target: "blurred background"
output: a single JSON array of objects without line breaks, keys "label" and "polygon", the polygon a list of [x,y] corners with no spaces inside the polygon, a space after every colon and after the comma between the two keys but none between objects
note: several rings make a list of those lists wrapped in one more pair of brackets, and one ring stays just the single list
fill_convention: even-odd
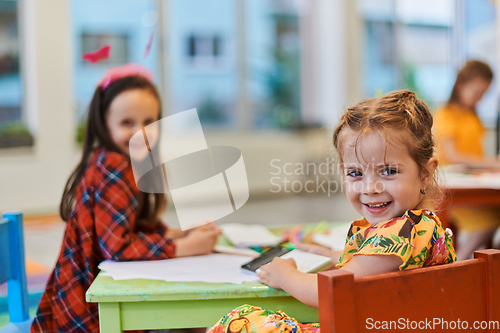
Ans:
[{"label": "blurred background", "polygon": [[[221,221],[270,224],[293,224],[321,221],[351,221],[358,216],[343,196],[331,142],[332,131],[344,110],[363,99],[403,88],[411,89],[434,110],[447,102],[457,71],[470,59],[486,61],[496,73],[499,63],[496,47],[500,34],[496,21],[500,6],[494,0],[70,0],[0,0],[0,211],[19,209],[25,214],[25,242],[32,315],[58,253],[64,225],[57,214],[64,185],[80,157],[87,109],[97,82],[108,68],[130,62],[140,63],[152,69],[162,98],[164,116],[197,107],[208,145],[231,145],[242,151],[247,171],[250,193],[249,203]],[[489,133],[486,145],[488,154],[495,154],[495,128],[498,116],[498,87],[496,78],[477,110]],[[96,50],[107,44],[112,46],[110,59],[91,65],[81,59],[84,53]],[[0,288],[0,327],[6,322],[4,290]],[[164,219],[172,226],[177,224],[174,206],[169,208]],[[153,35],[150,55],[144,58],[144,50]]]},{"label": "blurred background", "polygon": [[[331,132],[343,110],[361,100],[402,88],[414,90],[434,110],[448,99],[457,70],[469,59],[480,59],[497,69],[496,42],[496,14],[498,7],[493,0],[165,0],[65,0],[25,1],[0,0],[0,210],[19,209],[29,215],[56,213],[64,184],[79,158],[87,107],[98,80],[108,68],[130,62],[142,63],[155,73],[155,82],[162,93],[164,116],[197,107],[209,145],[230,144],[242,150],[248,172],[251,200],[308,193],[298,185],[288,193],[271,183],[272,160],[281,167],[288,163],[319,163],[332,154],[330,140]],[[493,129],[498,116],[497,86],[494,82],[479,108],[480,117],[488,128]],[[112,45],[110,58],[95,65],[82,61],[83,53],[96,50],[107,44]],[[293,172],[288,178],[292,183],[312,174],[306,172]],[[150,55],[144,59],[144,50],[151,36],[153,40]],[[490,155],[495,148],[490,135]],[[283,178],[273,182],[284,185]]]}]

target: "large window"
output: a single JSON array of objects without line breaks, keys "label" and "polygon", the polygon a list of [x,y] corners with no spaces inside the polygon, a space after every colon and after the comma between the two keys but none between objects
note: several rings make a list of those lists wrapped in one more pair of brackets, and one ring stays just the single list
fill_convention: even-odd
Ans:
[{"label": "large window", "polygon": [[236,18],[237,8],[237,1],[227,0],[208,1],[202,0],[173,0],[168,2],[168,16],[165,21],[170,46],[168,50],[169,64],[168,62],[171,103],[173,113],[196,108],[202,123],[206,126],[218,128],[232,126],[238,123],[238,101],[239,85],[237,68],[238,64],[238,51],[237,47],[238,31],[237,27],[239,23]]},{"label": "large window", "polygon": [[[358,9],[364,20],[365,49],[364,62],[364,96],[372,96],[403,88],[414,90],[433,110],[446,102],[449,97],[457,73],[467,60],[477,59],[485,61],[494,68],[496,63],[494,52],[495,42],[495,12],[494,3],[487,0],[358,0]],[[495,89],[493,85],[478,108],[479,115],[487,126],[494,126],[497,115],[496,101],[493,96]]]},{"label": "large window", "polygon": [[[196,107],[202,122],[207,128],[290,128],[300,123],[300,62],[298,1],[256,0],[172,0],[168,1],[138,0],[73,0],[72,4],[75,45],[75,83],[76,103],[79,119],[83,119],[95,85],[106,68],[129,62],[144,63],[156,73],[158,83],[167,82],[168,91],[163,95],[168,99],[162,103],[171,114]],[[107,44],[112,46],[111,59],[92,65],[81,61],[82,53],[96,50]],[[152,29],[156,34],[153,42],[164,41],[163,54],[156,47],[154,56],[144,60],[140,57]],[[144,24],[144,17],[158,17],[153,25]]]},{"label": "large window", "polygon": [[254,112],[253,122],[256,127],[285,128],[296,127],[301,123],[300,96],[300,73],[301,69],[299,27],[299,1],[278,1],[256,0],[247,2],[249,17],[247,35],[249,47],[248,51],[249,59],[249,77],[252,105]]},{"label": "large window", "polygon": [[[78,121],[77,142],[83,140],[82,133],[86,119],[87,109],[96,87],[97,82],[108,68],[125,64],[129,62],[139,63],[151,69],[155,75],[155,84],[161,85],[161,71],[159,67],[158,36],[157,32],[158,16],[158,11],[155,0],[72,0],[72,7],[73,37],[74,43],[74,74],[75,106]],[[83,61],[82,57],[85,53],[97,50],[106,45],[111,45],[110,55],[109,59],[93,64]],[[153,37],[149,54],[144,58],[145,51],[152,35]]]},{"label": "large window", "polygon": [[372,96],[403,88],[407,88],[414,91],[432,107],[446,100],[449,93],[449,87],[453,82],[455,73],[454,68],[454,45],[455,1],[447,0],[433,1],[430,7],[412,0],[371,1],[357,1],[365,22],[365,68],[364,91],[366,96]]},{"label": "large window", "polygon": [[299,19],[297,2],[260,0],[245,1],[223,0],[214,1],[196,0],[174,0],[170,2],[168,21],[171,41],[170,78],[174,112],[196,107],[204,124],[217,127],[274,128],[287,128],[297,125],[300,121],[300,94]]},{"label": "large window", "polygon": [[499,5],[498,1],[482,0],[467,0],[463,2],[460,13],[463,24],[463,36],[461,42],[462,50],[465,59],[478,59],[487,62],[492,68],[495,74],[494,81],[484,97],[480,102],[478,106],[478,112],[483,122],[489,127],[494,127],[498,116],[498,108],[497,79],[500,74],[497,67],[497,43],[496,10],[495,6]]},{"label": "large window", "polygon": [[25,115],[23,113],[23,94],[20,65],[20,40],[18,31],[18,23],[17,2],[1,0],[0,3],[0,148],[10,147],[27,146],[32,145],[33,139],[27,124]]}]

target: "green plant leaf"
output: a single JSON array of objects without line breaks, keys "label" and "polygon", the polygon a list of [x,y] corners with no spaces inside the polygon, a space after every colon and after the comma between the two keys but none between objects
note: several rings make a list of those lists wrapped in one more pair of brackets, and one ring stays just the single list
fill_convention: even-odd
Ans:
[{"label": "green plant leaf", "polygon": [[424,214],[422,214],[422,220],[425,222],[435,222],[430,218],[428,217]]},{"label": "green plant leaf", "polygon": [[394,245],[394,242],[389,238],[382,236],[380,241],[380,245],[381,244],[385,247],[386,247]]},{"label": "green plant leaf", "polygon": [[397,236],[391,233],[390,232],[390,237],[394,240],[399,243],[400,242],[400,238]]},{"label": "green plant leaf", "polygon": [[273,314],[273,312],[269,310],[263,310],[261,314],[258,316],[268,316],[272,314]]},{"label": "green plant leaf", "polygon": [[401,255],[404,256],[405,255],[408,248],[408,244],[406,244],[403,248],[401,252]]}]

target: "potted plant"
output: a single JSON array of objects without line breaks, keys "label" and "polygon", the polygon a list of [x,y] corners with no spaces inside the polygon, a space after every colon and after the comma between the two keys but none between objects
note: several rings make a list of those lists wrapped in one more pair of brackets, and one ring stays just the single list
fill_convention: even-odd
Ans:
[{"label": "potted plant", "polygon": [[12,122],[0,126],[0,148],[10,147],[14,147],[29,146],[33,145],[33,137],[30,132],[26,124],[19,122]]}]

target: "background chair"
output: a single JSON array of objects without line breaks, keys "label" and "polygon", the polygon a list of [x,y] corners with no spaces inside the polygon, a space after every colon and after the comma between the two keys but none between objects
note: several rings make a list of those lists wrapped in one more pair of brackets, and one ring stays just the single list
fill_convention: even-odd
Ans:
[{"label": "background chair", "polygon": [[[455,331],[458,320],[462,326],[466,321],[470,330],[475,321],[496,321],[500,326],[500,250],[489,250],[475,251],[473,259],[442,265],[410,270],[355,278],[353,274],[342,270],[323,271],[318,275],[319,293],[319,313],[321,333],[372,332],[386,323],[394,326],[389,331],[419,329],[415,325],[430,331]],[[490,327],[482,330],[482,332],[499,332],[500,328],[492,323]]]},{"label": "background chair", "polygon": [[0,220],[0,283],[7,282],[8,294],[8,306],[10,323],[6,326],[0,329],[0,333],[21,332],[29,332],[32,320],[29,318],[28,309],[28,299],[27,284],[25,266],[23,227],[22,214],[19,212],[6,212]]}]

